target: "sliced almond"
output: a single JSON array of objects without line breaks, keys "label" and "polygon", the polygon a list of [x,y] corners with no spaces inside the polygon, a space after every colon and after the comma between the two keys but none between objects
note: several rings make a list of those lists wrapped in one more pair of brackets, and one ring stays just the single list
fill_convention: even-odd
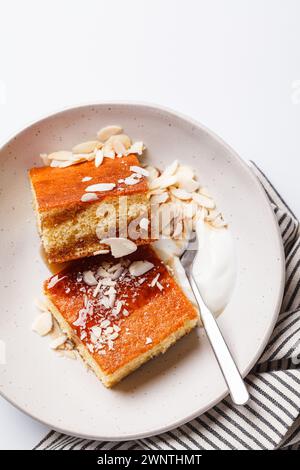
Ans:
[{"label": "sliced almond", "polygon": [[76,350],[63,350],[62,349],[61,354],[64,356],[70,359],[75,360],[77,359],[77,354]]},{"label": "sliced almond", "polygon": [[71,160],[60,161],[58,160],[51,160],[51,162],[50,166],[53,168],[65,168],[69,166],[76,165],[74,164],[79,163],[79,161],[77,162],[75,162]]},{"label": "sliced almond", "polygon": [[145,168],[147,172],[148,170],[148,180],[151,181],[154,179],[155,179],[159,176],[159,172],[158,171],[155,167],[151,166],[146,166]]},{"label": "sliced almond", "polygon": [[109,191],[115,188],[116,184],[114,183],[100,183],[92,185],[91,185],[86,188],[85,189],[86,192],[100,192]]},{"label": "sliced almond", "polygon": [[137,166],[130,166],[130,171],[132,171],[133,172],[141,175],[147,177],[149,176],[149,172],[145,169],[141,167]]},{"label": "sliced almond", "polygon": [[103,150],[102,149],[98,149],[96,152],[95,159],[95,166],[98,167],[102,164],[104,156]]},{"label": "sliced almond", "polygon": [[118,135],[114,135],[110,137],[107,141],[105,145],[110,144],[113,146],[114,146],[116,142],[123,144],[126,150],[130,148],[131,144],[131,139],[125,134],[120,134]]},{"label": "sliced almond", "polygon": [[159,189],[157,188],[163,189],[167,188],[167,187],[175,185],[177,181],[176,175],[168,176],[163,177],[162,175],[158,177],[151,181],[149,186],[150,190],[155,189]]},{"label": "sliced almond", "polygon": [[[85,158],[81,157],[80,158],[69,160],[62,161],[52,160],[50,165],[51,167],[60,168],[64,168],[81,163],[88,160],[88,158],[84,157]],[[94,156],[93,154],[93,158],[94,160]]]},{"label": "sliced almond", "polygon": [[133,261],[129,267],[129,271],[131,275],[135,277],[140,276],[146,273],[151,270],[154,266],[154,264],[148,261],[141,260],[139,261]]},{"label": "sliced almond", "polygon": [[143,151],[144,151],[145,147],[142,141],[139,141],[134,143],[128,148],[127,153],[128,154],[135,154],[142,155]]},{"label": "sliced almond", "polygon": [[101,243],[105,244],[110,246],[112,255],[116,258],[122,257],[130,254],[137,250],[137,245],[132,241],[128,239],[123,238],[111,237],[113,238],[109,238],[101,240]]},{"label": "sliced almond", "polygon": [[101,129],[97,132],[97,136],[100,141],[104,142],[110,138],[112,136],[117,134],[121,134],[123,131],[122,127],[115,125],[109,125],[111,126],[107,126]]},{"label": "sliced almond", "polygon": [[188,192],[192,192],[197,190],[200,186],[199,182],[194,179],[194,172],[190,167],[186,166],[180,166],[176,172],[177,182],[178,187],[187,190]]},{"label": "sliced almond", "polygon": [[43,163],[45,166],[49,166],[50,165],[50,161],[47,154],[46,153],[42,153],[41,155],[40,153],[40,158],[42,159]]},{"label": "sliced almond", "polygon": [[106,254],[110,252],[109,251],[108,249],[103,249],[93,252],[93,254],[94,256],[102,254]]},{"label": "sliced almond", "polygon": [[98,283],[98,282],[94,275],[92,271],[88,270],[83,272],[83,280],[87,285],[92,286],[97,285]]},{"label": "sliced almond", "polygon": [[95,140],[91,140],[91,141],[82,142],[82,143],[75,145],[72,149],[73,154],[87,154],[92,152],[100,146],[101,146],[101,143],[99,141]]},{"label": "sliced almond", "polygon": [[53,276],[48,283],[47,287],[48,289],[52,288],[59,282],[67,276],[58,277],[60,276],[57,274]]},{"label": "sliced almond", "polygon": [[165,170],[163,171],[162,176],[171,176],[175,174],[178,167],[178,162],[176,159],[171,165],[167,166]]},{"label": "sliced almond", "polygon": [[53,326],[53,320],[52,316],[50,312],[44,312],[37,316],[32,325],[32,330],[41,336],[45,336],[46,335],[52,330]]},{"label": "sliced almond", "polygon": [[90,192],[90,193],[83,194],[81,197],[81,201],[84,202],[89,202],[97,200],[98,198],[97,194],[93,193]]},{"label": "sliced almond", "polygon": [[215,228],[225,228],[227,227],[227,223],[224,220],[221,214],[219,214],[215,219],[211,221],[211,225]]},{"label": "sliced almond", "polygon": [[73,156],[73,153],[70,151],[58,151],[50,154],[48,154],[48,159],[51,160],[61,161],[72,160]]},{"label": "sliced almond", "polygon": [[[116,140],[112,143],[112,147],[114,151],[119,157],[125,155],[126,153],[126,149],[123,143],[118,139],[114,139]],[[118,137],[117,135],[116,137]]]},{"label": "sliced almond", "polygon": [[85,160],[90,161],[94,160],[95,158],[96,152],[90,152],[92,153],[85,154],[81,154],[75,155],[75,159],[78,155],[79,158],[81,155],[82,159],[84,157]]},{"label": "sliced almond", "polygon": [[184,189],[189,192],[192,193],[198,189],[199,187],[199,182],[193,179],[184,178],[180,178],[180,180],[177,180],[178,187],[181,189]]},{"label": "sliced almond", "polygon": [[93,334],[94,334],[96,338],[100,338],[101,336],[102,330],[99,326],[95,325],[91,328]]},{"label": "sliced almond", "polygon": [[177,198],[184,201],[186,200],[190,200],[192,198],[192,194],[185,190],[180,188],[171,188],[171,193]]},{"label": "sliced almond", "polygon": [[201,194],[197,193],[193,193],[192,198],[197,204],[203,207],[210,209],[214,209],[215,207],[215,202],[210,198]]},{"label": "sliced almond", "polygon": [[112,159],[116,158],[115,157],[115,152],[113,148],[111,143],[109,142],[107,142],[103,147],[103,153],[104,157]]},{"label": "sliced almond", "polygon": [[63,345],[67,340],[67,337],[64,333],[53,340],[50,344],[50,348],[52,349],[56,349]]},{"label": "sliced almond", "polygon": [[150,284],[150,287],[154,287],[157,283],[160,276],[160,273],[158,273],[152,280]]},{"label": "sliced almond", "polygon": [[87,182],[93,179],[91,178],[93,177],[87,176],[85,177],[83,177],[81,181],[83,182]]},{"label": "sliced almond", "polygon": [[160,194],[153,195],[150,200],[151,204],[160,204],[164,203],[169,199],[169,195],[167,191],[164,192]]},{"label": "sliced almond", "polygon": [[159,189],[159,188],[154,190],[148,191],[147,196],[148,200],[149,198],[150,200],[151,196],[164,193],[165,191],[165,189]]},{"label": "sliced almond", "polygon": [[138,184],[140,180],[139,175],[138,175],[134,173],[128,177],[125,178],[124,181],[125,184],[130,186]]}]

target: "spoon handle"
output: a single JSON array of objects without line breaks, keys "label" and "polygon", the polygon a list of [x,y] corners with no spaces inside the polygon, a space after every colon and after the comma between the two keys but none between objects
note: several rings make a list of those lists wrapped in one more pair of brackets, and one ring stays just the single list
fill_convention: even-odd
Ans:
[{"label": "spoon handle", "polygon": [[192,289],[200,309],[202,322],[215,355],[226,382],[233,402],[237,405],[245,405],[249,399],[249,393],[233,359],[216,321],[213,315],[204,302],[198,287],[192,275],[190,275],[189,278]]}]

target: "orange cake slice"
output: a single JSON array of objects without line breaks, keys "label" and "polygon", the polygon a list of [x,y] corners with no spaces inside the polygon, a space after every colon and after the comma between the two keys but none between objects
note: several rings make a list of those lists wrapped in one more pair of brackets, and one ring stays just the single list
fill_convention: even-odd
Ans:
[{"label": "orange cake slice", "polygon": [[140,246],[137,251],[128,256],[117,260],[110,255],[101,255],[74,262],[71,266],[44,282],[44,290],[49,308],[62,329],[75,344],[83,359],[93,370],[106,387],[111,387],[151,358],[165,351],[181,337],[195,327],[199,319],[198,311],[187,298],[166,267],[149,246]]},{"label": "orange cake slice", "polygon": [[[63,168],[46,167],[32,168],[29,172],[38,222],[38,227],[49,263],[61,263],[66,261],[91,255],[108,247],[100,243],[101,239],[107,238],[107,234],[113,227],[118,237],[121,217],[129,224],[138,220],[149,213],[149,201],[147,197],[148,185],[146,177],[141,173],[134,172],[140,165],[136,155],[132,154],[114,159],[105,158],[100,166],[96,167],[93,161],[89,161]],[[145,237],[138,237],[135,242],[139,244],[145,243]]]}]

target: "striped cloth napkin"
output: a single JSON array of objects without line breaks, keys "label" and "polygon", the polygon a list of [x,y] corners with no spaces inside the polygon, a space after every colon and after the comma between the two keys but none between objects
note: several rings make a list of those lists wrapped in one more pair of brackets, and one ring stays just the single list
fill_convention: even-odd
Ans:
[{"label": "striped cloth napkin", "polygon": [[278,321],[268,344],[261,358],[246,379],[251,398],[245,407],[236,407],[231,401],[229,396],[209,411],[179,428],[157,436],[129,442],[109,442],[91,441],[69,436],[51,431],[34,449],[61,450],[95,449],[110,450],[118,449],[157,450],[213,450],[217,449],[228,450],[300,449],[300,282],[300,243],[299,224],[292,212],[266,177],[253,163],[252,168],[264,187],[276,215],[283,239],[286,258],[286,281],[284,298]]}]

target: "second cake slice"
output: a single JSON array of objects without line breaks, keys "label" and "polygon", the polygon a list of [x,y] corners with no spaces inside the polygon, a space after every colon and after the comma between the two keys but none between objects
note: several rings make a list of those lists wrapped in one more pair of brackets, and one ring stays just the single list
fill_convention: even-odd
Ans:
[{"label": "second cake slice", "polygon": [[199,319],[198,312],[171,275],[166,267],[149,246],[141,247],[134,253],[118,260],[109,255],[97,256],[76,262],[70,267],[45,282],[44,289],[49,308],[62,329],[75,344],[82,357],[106,386],[110,387],[154,356],[165,351],[176,341],[195,327]]}]

